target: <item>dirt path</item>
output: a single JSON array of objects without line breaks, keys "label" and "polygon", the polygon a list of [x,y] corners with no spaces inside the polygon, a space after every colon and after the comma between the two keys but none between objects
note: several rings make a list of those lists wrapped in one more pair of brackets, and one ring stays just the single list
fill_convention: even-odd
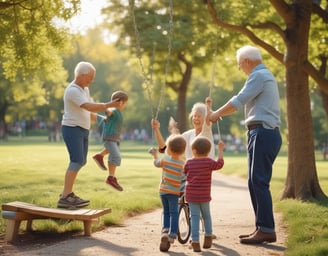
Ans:
[{"label": "dirt path", "polygon": [[254,218],[250,203],[246,180],[241,179],[236,177],[226,176],[216,172],[213,176],[212,197],[211,208],[214,234],[217,235],[217,239],[213,240],[213,245],[211,249],[203,249],[201,253],[194,253],[188,244],[182,245],[177,241],[172,245],[168,253],[163,253],[159,251],[161,213],[160,209],[142,215],[127,219],[122,227],[110,227],[98,232],[92,234],[92,237],[86,237],[80,236],[72,238],[50,245],[41,246],[41,248],[29,250],[25,248],[20,252],[11,251],[2,255],[22,255],[26,256],[47,255],[91,256],[95,255],[100,256],[104,255],[115,256],[136,256],[173,255],[204,255],[247,256],[263,256],[268,255],[273,256],[284,255],[285,243],[287,237],[285,229],[279,214],[275,214],[277,238],[277,243],[258,245],[244,245],[239,243],[238,235],[253,231],[254,227]]}]

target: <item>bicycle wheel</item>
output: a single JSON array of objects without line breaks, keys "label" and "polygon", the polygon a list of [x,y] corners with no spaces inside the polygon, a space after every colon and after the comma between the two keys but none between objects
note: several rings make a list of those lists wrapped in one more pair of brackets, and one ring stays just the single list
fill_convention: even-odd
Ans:
[{"label": "bicycle wheel", "polygon": [[178,240],[181,244],[185,244],[188,240],[190,236],[191,229],[190,225],[189,208],[187,204],[181,204],[179,208],[179,214],[178,231],[178,235],[177,233]]}]

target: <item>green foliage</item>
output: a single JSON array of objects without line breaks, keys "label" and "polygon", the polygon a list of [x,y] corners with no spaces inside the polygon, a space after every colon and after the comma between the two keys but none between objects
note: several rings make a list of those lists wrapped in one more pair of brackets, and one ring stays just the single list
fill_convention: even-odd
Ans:
[{"label": "green foliage", "polygon": [[[71,36],[63,29],[56,27],[55,19],[67,19],[72,17],[78,9],[80,1],[73,0],[69,1],[45,1],[39,0],[31,1],[23,0],[18,4],[8,3],[7,8],[0,9],[1,20],[0,29],[1,34],[0,49],[1,62],[0,69],[2,71],[0,77],[0,122],[8,121],[19,116],[25,119],[34,118],[38,111],[37,107],[51,104],[53,99],[62,97],[63,90],[63,86],[66,82],[67,74],[63,67],[62,55],[69,53]],[[5,116],[9,111],[11,115]]]},{"label": "green foliage", "polygon": [[[211,23],[206,6],[200,1],[174,1],[173,6],[173,31],[172,50],[167,81],[172,84],[171,89],[178,93],[177,87],[181,82],[183,73],[185,70],[185,65],[181,60],[181,55],[191,64],[193,69],[199,69],[210,78],[210,69],[208,64],[212,64],[214,51],[217,51],[218,56],[230,49],[232,40],[234,40],[233,34],[228,36],[224,31],[217,31],[216,27]],[[167,1],[154,2],[139,2],[135,4],[134,10],[140,43],[142,59],[147,71],[154,54],[154,44],[155,46],[155,53],[154,64],[152,67],[152,73],[162,81],[165,74],[164,69],[168,52],[168,33],[170,32],[168,26],[170,20],[169,5]],[[137,48],[135,31],[134,31],[130,6],[119,1],[111,1],[111,5],[102,12],[108,16],[108,21],[105,25],[111,30],[118,34],[119,38],[117,44],[120,48],[123,47],[130,50],[135,57]],[[194,13],[198,15],[188,15]]]},{"label": "green foliage", "polygon": [[49,73],[45,67],[49,69],[49,65],[55,64],[60,52],[64,52],[67,47],[68,33],[56,27],[53,21],[54,17],[63,18],[69,18],[77,11],[77,1],[70,1],[72,5],[67,8],[63,1],[50,1],[46,2],[37,0],[35,1],[22,1],[20,5],[13,5],[5,9],[0,11],[2,15],[2,25],[0,26],[2,38],[0,45],[5,78],[11,81],[16,81],[18,75],[23,79],[35,73],[39,75],[45,72]]}]

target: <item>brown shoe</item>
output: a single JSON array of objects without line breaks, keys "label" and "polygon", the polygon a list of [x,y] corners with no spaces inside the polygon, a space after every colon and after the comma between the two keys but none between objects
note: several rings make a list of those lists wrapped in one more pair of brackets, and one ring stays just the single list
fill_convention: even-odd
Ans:
[{"label": "brown shoe", "polygon": [[241,238],[240,241],[241,243],[246,244],[261,244],[265,242],[269,243],[276,242],[276,233],[267,233],[260,231],[262,230],[257,230],[253,235],[245,238]]},{"label": "brown shoe", "polygon": [[92,157],[98,166],[103,170],[107,170],[107,168],[104,163],[103,158],[104,157],[100,154],[97,154]]},{"label": "brown shoe", "polygon": [[117,190],[119,191],[123,191],[123,189],[119,184],[117,181],[116,177],[112,176],[108,176],[108,178],[106,180],[106,184],[110,185],[111,186]]},{"label": "brown shoe", "polygon": [[212,235],[205,235],[204,237],[203,248],[208,249],[209,247],[210,249],[212,245],[212,241],[213,237]]},{"label": "brown shoe", "polygon": [[170,246],[169,238],[168,235],[163,233],[161,239],[160,247],[160,251],[165,252],[167,252],[169,250]]},{"label": "brown shoe", "polygon": [[200,243],[198,242],[191,242],[191,246],[192,246],[194,252],[201,252]]},{"label": "brown shoe", "polygon": [[251,236],[255,234],[257,230],[257,229],[252,232],[253,233],[247,234],[239,235],[240,240],[242,238],[246,238]]}]

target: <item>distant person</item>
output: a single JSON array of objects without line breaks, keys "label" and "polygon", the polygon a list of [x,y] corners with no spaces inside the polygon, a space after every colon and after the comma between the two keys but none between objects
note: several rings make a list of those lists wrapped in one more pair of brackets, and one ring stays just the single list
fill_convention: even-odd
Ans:
[{"label": "distant person", "polygon": [[[209,120],[214,122],[221,117],[229,115],[244,107],[245,119],[245,123],[248,130],[248,185],[252,204],[255,215],[255,231],[246,235],[239,235],[240,242],[246,244],[260,244],[264,242],[276,242],[276,237],[270,183],[272,175],[272,166],[280,150],[282,141],[279,129],[281,122],[280,118],[279,95],[277,83],[273,75],[262,62],[262,57],[258,48],[251,46],[245,46],[237,50],[237,62],[239,67],[248,77],[243,87],[236,96],[232,97],[226,104],[209,114]],[[206,101],[210,109],[213,100],[207,97]]]},{"label": "distant person", "polygon": [[121,156],[119,148],[120,139],[122,131],[123,125],[123,117],[122,112],[125,108],[128,100],[128,93],[121,91],[116,91],[111,95],[111,100],[119,102],[119,105],[115,108],[110,108],[105,111],[107,117],[104,119],[98,115],[98,121],[102,127],[102,138],[104,145],[104,149],[100,152],[92,157],[99,167],[104,170],[107,170],[103,160],[104,156],[108,154],[108,167],[109,175],[106,180],[106,183],[114,188],[119,191],[123,191],[122,187],[117,181],[115,174],[117,165],[119,167],[121,163]]},{"label": "distant person", "polygon": [[65,176],[64,187],[57,205],[56,207],[72,209],[84,207],[89,205],[90,201],[78,197],[73,191],[73,186],[78,173],[81,167],[85,165],[87,161],[88,145],[89,132],[91,119],[96,120],[96,115],[91,112],[96,112],[103,111],[110,107],[115,107],[119,105],[119,102],[93,103],[90,97],[89,88],[88,88],[93,81],[95,76],[96,70],[92,64],[88,62],[79,62],[75,68],[74,74],[75,76],[73,81],[66,87],[64,95],[64,112],[62,120],[62,135],[68,151],[70,160]]},{"label": "distant person", "polygon": [[327,160],[328,150],[328,145],[325,145],[323,149],[323,159],[326,160]]},{"label": "distant person", "polygon": [[157,149],[151,149],[150,153],[154,156],[154,166],[162,168],[162,174],[159,191],[163,209],[162,234],[161,236],[160,251],[165,252],[169,250],[171,242],[172,244],[177,237],[179,216],[179,206],[178,201],[179,201],[181,181],[183,177],[184,154],[186,145],[185,139],[180,135],[176,135],[172,134],[167,140],[167,146],[166,153],[162,159],[158,159]]},{"label": "distant person", "polygon": [[210,248],[212,245],[213,234],[212,225],[212,220],[210,210],[211,193],[212,173],[214,170],[218,170],[222,168],[224,164],[223,155],[224,144],[223,141],[219,141],[218,146],[218,158],[216,161],[209,157],[209,155],[212,146],[210,141],[205,136],[199,136],[192,142],[191,147],[193,157],[187,160],[184,167],[184,172],[187,180],[185,192],[185,200],[189,203],[191,222],[191,244],[194,252],[201,252],[199,234],[199,230],[200,217],[202,216],[204,223],[205,234],[204,237],[203,248]]}]

